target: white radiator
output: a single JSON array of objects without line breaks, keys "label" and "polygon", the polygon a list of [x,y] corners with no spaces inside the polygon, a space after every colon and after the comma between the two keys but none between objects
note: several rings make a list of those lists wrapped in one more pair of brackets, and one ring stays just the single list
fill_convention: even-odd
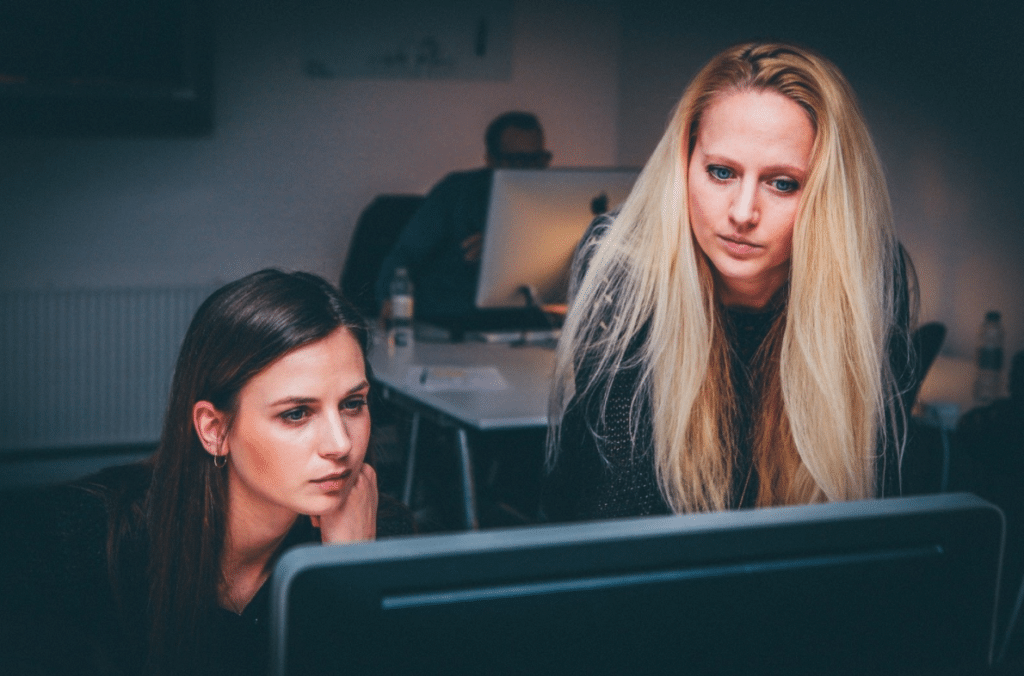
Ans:
[{"label": "white radiator", "polygon": [[210,286],[142,289],[46,290],[0,292],[0,451],[45,448],[149,443],[158,440],[177,353],[194,311],[211,292]]}]

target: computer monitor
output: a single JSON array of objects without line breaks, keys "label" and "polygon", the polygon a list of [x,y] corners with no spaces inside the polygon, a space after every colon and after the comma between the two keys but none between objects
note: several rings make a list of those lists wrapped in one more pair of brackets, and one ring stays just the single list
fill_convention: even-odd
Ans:
[{"label": "computer monitor", "polygon": [[568,271],[574,249],[596,213],[616,208],[626,199],[638,174],[636,169],[560,168],[539,170],[494,170],[475,304],[479,308],[510,308],[527,306],[528,302],[521,289],[529,287],[538,305],[565,302],[568,283]]},{"label": "computer monitor", "polygon": [[294,676],[309,674],[865,674],[870,673],[937,674],[983,667],[991,659],[1003,521],[1000,510],[971,494],[944,495],[680,516],[659,517],[405,538],[353,545],[305,546],[286,552],[276,566],[271,583],[272,674]]}]

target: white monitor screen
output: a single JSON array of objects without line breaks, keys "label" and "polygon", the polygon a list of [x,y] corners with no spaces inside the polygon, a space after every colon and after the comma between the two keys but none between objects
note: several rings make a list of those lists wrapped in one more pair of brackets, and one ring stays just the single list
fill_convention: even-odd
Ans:
[{"label": "white monitor screen", "polygon": [[638,174],[636,169],[563,168],[538,170],[495,170],[493,178],[476,300],[479,308],[518,307],[528,304],[521,288],[528,286],[538,304],[565,303],[568,283],[568,271],[574,249],[594,216],[596,204],[605,206],[596,213],[617,208],[627,197]]}]

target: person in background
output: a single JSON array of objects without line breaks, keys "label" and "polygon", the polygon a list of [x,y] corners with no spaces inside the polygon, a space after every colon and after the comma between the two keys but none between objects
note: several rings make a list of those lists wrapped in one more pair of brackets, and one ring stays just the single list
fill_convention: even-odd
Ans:
[{"label": "person in background", "polygon": [[343,543],[414,532],[414,523],[405,507],[377,492],[375,471],[367,461],[370,431],[367,329],[354,309],[328,283],[311,274],[263,270],[224,286],[209,297],[196,312],[183,343],[174,374],[169,405],[158,450],[146,463],[115,467],[56,491],[39,515],[41,551],[25,573],[25,597],[11,606],[22,611],[20,654],[4,663],[17,673],[136,674],[260,674],[269,670],[269,576],[278,557],[291,545],[310,542]]},{"label": "person in background", "polygon": [[386,315],[389,286],[396,269],[403,267],[408,270],[414,285],[416,316],[421,319],[460,317],[473,310],[493,168],[547,168],[552,155],[545,147],[543,130],[535,115],[524,112],[506,112],[490,122],[485,134],[485,168],[451,173],[435,186],[404,229],[395,245],[382,264],[376,286],[377,299]]},{"label": "person in background", "polygon": [[732,47],[712,59],[688,86],[665,133],[619,214],[597,219],[577,251],[574,297],[557,351],[543,510],[550,520],[591,519],[859,499],[899,494],[898,473],[907,413],[901,395],[911,378],[908,266],[897,240],[883,170],[850,86],[832,63],[811,51],[790,45],[753,43]]}]

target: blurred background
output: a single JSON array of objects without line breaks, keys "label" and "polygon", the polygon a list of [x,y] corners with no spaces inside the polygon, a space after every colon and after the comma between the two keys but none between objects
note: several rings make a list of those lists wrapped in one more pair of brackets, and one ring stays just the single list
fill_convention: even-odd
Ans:
[{"label": "blurred background", "polygon": [[[24,54],[49,54],[96,33],[120,40],[111,19],[133,3],[103,0],[87,15],[73,2],[45,3],[55,40],[6,20],[7,44],[20,35],[19,51],[0,68],[0,235],[0,290],[9,306],[27,294],[188,288],[198,299],[212,287],[266,266],[308,270],[337,281],[358,213],[379,193],[424,193],[447,172],[483,164],[483,128],[497,113],[514,108],[535,111],[544,125],[554,166],[640,166],[647,160],[683,87],[709,57],[734,42],[764,38],[790,40],[815,48],[839,64],[857,91],[885,164],[902,241],[913,257],[921,283],[921,321],[942,321],[950,332],[921,395],[924,400],[969,406],[977,328],[987,310],[1002,311],[1008,356],[1024,347],[1024,55],[1018,33],[1024,22],[1021,2],[836,2],[659,2],[648,0],[383,1],[370,10],[323,0],[163,0],[139,43],[119,46],[132,62],[152,47],[161,58],[92,83],[94,94],[80,94],[82,81],[24,96]],[[30,432],[14,432],[32,410],[54,406],[46,398],[26,405],[28,382],[14,387],[14,364],[26,363],[9,331],[0,341],[7,383],[0,395],[0,448],[45,446],[46,410]],[[150,125],[117,107],[128,81],[135,101],[150,96]],[[74,111],[95,94],[108,104],[85,126]],[[464,36],[487,67],[470,69],[457,50]],[[7,16],[35,22],[26,2],[13,2]],[[193,306],[186,304],[171,324],[182,331]],[[9,327],[23,321],[24,310],[0,318]]]}]

